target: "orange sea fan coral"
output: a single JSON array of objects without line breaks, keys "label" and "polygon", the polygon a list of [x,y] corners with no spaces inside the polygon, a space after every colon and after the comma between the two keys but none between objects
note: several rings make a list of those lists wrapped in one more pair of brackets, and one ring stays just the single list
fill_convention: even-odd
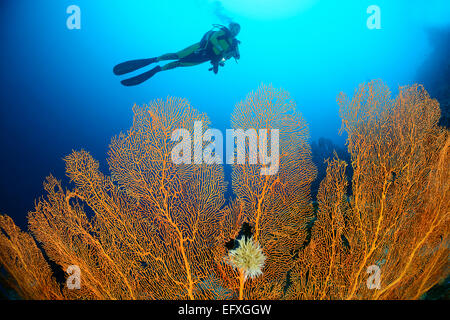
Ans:
[{"label": "orange sea fan coral", "polygon": [[191,130],[195,120],[208,124],[208,119],[191,107],[186,100],[170,98],[156,101],[147,106],[134,108],[134,124],[127,134],[122,134],[112,140],[109,162],[113,178],[105,176],[99,171],[99,164],[86,151],[74,152],[65,158],[67,175],[76,186],[74,190],[64,191],[54,177],[49,177],[46,184],[47,198],[39,201],[34,212],[29,215],[30,229],[43,246],[49,258],[66,270],[69,265],[77,265],[81,271],[81,290],[65,290],[66,298],[94,299],[188,299],[225,298],[229,292],[219,290],[211,284],[215,281],[212,277],[214,260],[212,248],[219,233],[219,218],[223,202],[224,185],[222,167],[218,165],[174,165],[171,160],[171,151],[175,142],[171,142],[171,132],[178,128]]},{"label": "orange sea fan coral", "polygon": [[59,286],[53,277],[51,270],[31,235],[20,230],[8,216],[0,215],[0,266],[4,266],[8,275],[5,279],[7,285],[14,290],[21,297],[25,299],[63,299]]},{"label": "orange sea fan coral", "polygon": [[233,164],[233,190],[236,195],[236,200],[226,213],[224,220],[231,223],[223,228],[225,241],[236,236],[243,222],[249,222],[254,227],[253,240],[258,242],[267,258],[262,275],[245,283],[244,274],[233,276],[229,269],[226,278],[228,279],[230,288],[239,288],[240,298],[253,299],[278,299],[282,297],[287,281],[287,275],[298,251],[300,251],[306,239],[306,227],[311,217],[312,209],[310,195],[310,184],[315,179],[316,169],[311,160],[310,148],[307,142],[308,136],[307,124],[295,108],[295,104],[286,91],[269,86],[261,85],[256,92],[250,93],[245,100],[238,103],[232,116],[232,125],[234,129],[278,129],[280,138],[279,144],[280,154],[279,170],[277,175],[260,175],[261,164]]},{"label": "orange sea fan coral", "polygon": [[[450,201],[449,196],[450,139],[448,131],[438,126],[439,106],[420,85],[401,87],[395,99],[382,81],[374,81],[360,86],[351,100],[341,93],[338,100],[353,168],[352,193],[347,190],[346,163],[336,158],[328,161],[327,175],[320,185],[318,196],[318,211],[314,215],[309,190],[316,171],[311,159],[307,126],[286,91],[263,85],[236,106],[232,119],[233,129],[279,129],[279,168],[274,175],[261,175],[262,164],[233,164],[232,184],[235,197],[225,206],[223,166],[214,164],[173,164],[170,154],[176,142],[170,138],[174,130],[182,128],[192,133],[195,121],[201,121],[205,132],[210,121],[183,99],[171,98],[154,101],[147,106],[133,106],[134,117],[132,128],[112,139],[108,161],[112,176],[103,175],[98,164],[87,151],[75,151],[65,158],[66,172],[75,187],[67,190],[51,175],[44,184],[46,194],[29,214],[29,229],[45,252],[44,256],[29,233],[20,231],[9,216],[0,216],[0,265],[9,275],[1,278],[22,297],[28,299],[335,299],[416,299],[448,274]],[[240,236],[235,243],[242,243],[242,225],[251,226],[250,236],[259,260],[253,279],[226,262],[231,253],[224,244]],[[65,271],[71,266],[77,265],[81,272],[81,289],[69,289],[65,283],[57,283],[46,258]],[[368,270],[379,270],[378,284],[368,287]]]},{"label": "orange sea fan coral", "polygon": [[[141,244],[140,242],[138,246],[136,237],[140,234],[142,225],[136,212],[136,201],[119,191],[109,178],[98,172],[99,164],[85,151],[71,153],[66,159],[66,170],[69,176],[77,185],[77,189],[64,191],[60,183],[54,177],[49,177],[45,185],[47,196],[39,201],[34,212],[30,212],[29,217],[30,230],[41,243],[49,258],[61,266],[64,271],[71,265],[77,265],[81,271],[81,290],[66,290],[65,294],[67,298],[82,299],[132,299],[138,297],[137,289],[141,284],[137,281],[139,277],[133,273],[140,271],[137,251]],[[86,212],[94,212],[90,218]]]},{"label": "orange sea fan coral", "polygon": [[174,144],[171,140],[171,134],[175,129],[183,128],[192,132],[195,121],[203,121],[205,131],[209,122],[206,116],[193,109],[186,100],[169,98],[165,101],[158,100],[143,108],[134,106],[134,123],[127,135],[122,135],[112,140],[109,162],[112,174],[120,187],[139,201],[139,210],[156,231],[151,235],[152,243],[141,253],[148,267],[159,274],[156,278],[147,280],[156,298],[211,298],[202,285],[212,272],[211,265],[214,258],[212,254],[219,232],[219,219],[224,200],[223,195],[224,191],[223,170],[220,165],[207,165],[203,164],[177,165],[171,162],[171,152]]},{"label": "orange sea fan coral", "polygon": [[[295,298],[368,299],[417,299],[441,279],[448,275],[450,217],[449,170],[450,164],[448,131],[438,126],[439,106],[436,100],[431,99],[423,87],[417,85],[401,87],[397,97],[393,99],[387,86],[382,81],[374,81],[360,86],[351,100],[342,94],[338,97],[344,128],[348,134],[348,145],[354,172],[352,184],[353,194],[347,201],[346,192],[345,164],[336,158],[329,165],[326,178],[322,181],[318,197],[319,211],[312,232],[311,242],[299,262],[295,275],[296,281],[290,292]],[[379,270],[379,282],[376,288],[367,285],[369,266],[376,266]]]}]

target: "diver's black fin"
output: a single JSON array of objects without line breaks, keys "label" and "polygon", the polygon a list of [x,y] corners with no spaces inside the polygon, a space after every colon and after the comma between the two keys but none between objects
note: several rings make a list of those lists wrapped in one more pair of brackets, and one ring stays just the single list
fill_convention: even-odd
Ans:
[{"label": "diver's black fin", "polygon": [[121,63],[117,65],[113,68],[113,71],[115,75],[123,75],[123,74],[131,72],[146,66],[152,63],[157,62],[157,58],[153,58],[133,60],[132,60]]},{"label": "diver's black fin", "polygon": [[124,80],[121,81],[121,83],[125,86],[134,86],[140,84],[144,82],[150,78],[158,72],[162,70],[163,69],[159,66],[154,67],[156,68],[151,69],[151,70],[137,76]]}]

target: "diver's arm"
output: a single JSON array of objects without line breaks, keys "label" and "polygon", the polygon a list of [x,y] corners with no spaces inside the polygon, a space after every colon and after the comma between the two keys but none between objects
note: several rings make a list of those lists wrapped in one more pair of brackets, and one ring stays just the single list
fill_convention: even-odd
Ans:
[{"label": "diver's arm", "polygon": [[212,71],[216,74],[218,73],[219,65],[219,64],[220,63],[211,61],[212,67],[208,69],[210,70],[208,71]]},{"label": "diver's arm", "polygon": [[213,71],[216,75],[218,73],[219,67],[224,67],[225,65],[225,58],[223,58],[219,60],[211,60],[210,62],[212,66],[213,67],[209,68],[209,71]]}]

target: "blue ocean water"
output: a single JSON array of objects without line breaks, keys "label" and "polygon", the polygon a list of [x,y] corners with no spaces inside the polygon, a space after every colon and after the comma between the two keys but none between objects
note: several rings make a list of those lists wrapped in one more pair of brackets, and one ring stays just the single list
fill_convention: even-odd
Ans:
[{"label": "blue ocean water", "polygon": [[[392,88],[418,81],[416,72],[432,51],[427,35],[427,29],[449,25],[450,7],[447,0],[356,0],[352,1],[318,0],[153,0],[149,1],[65,0],[28,1],[22,0],[1,0],[0,5],[0,81],[1,85],[0,146],[1,153],[0,174],[0,212],[12,216],[19,225],[26,226],[26,212],[33,209],[34,200],[43,194],[42,183],[51,172],[58,178],[64,178],[64,165],[62,158],[74,150],[85,149],[101,162],[102,170],[107,173],[106,156],[111,137],[131,127],[133,103],[142,104],[170,95],[185,97],[199,110],[208,114],[214,127],[223,130],[230,127],[230,116],[236,103],[262,83],[271,83],[290,92],[310,127],[311,141],[325,136],[342,145],[346,136],[338,136],[340,122],[336,97],[341,90],[351,95],[359,83],[380,77]],[[214,23],[226,23],[232,20],[241,24],[241,31],[237,38],[241,40],[239,64],[231,60],[216,75],[208,71],[209,64],[163,72],[138,87],[124,87],[112,72],[113,66],[126,60],[151,57],[180,50],[200,40]],[[81,9],[81,29],[68,30],[66,22],[70,15],[65,11],[72,4]],[[369,29],[367,8],[372,5],[379,6],[381,29]]]}]

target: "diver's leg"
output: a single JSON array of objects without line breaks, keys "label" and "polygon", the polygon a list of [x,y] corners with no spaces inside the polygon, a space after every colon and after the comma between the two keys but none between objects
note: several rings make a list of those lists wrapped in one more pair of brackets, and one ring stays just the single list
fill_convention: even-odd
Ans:
[{"label": "diver's leg", "polygon": [[142,83],[146,81],[152,77],[157,73],[163,70],[160,66],[159,66],[157,66],[152,69],[144,73],[134,77],[120,81],[125,86],[134,86]]},{"label": "diver's leg", "polygon": [[170,53],[162,55],[156,58],[158,60],[156,61],[171,60],[176,60],[181,59],[191,54],[200,48],[199,42],[195,44],[190,46],[176,53]]},{"label": "diver's leg", "polygon": [[156,58],[151,58],[149,59],[140,59],[127,61],[119,64],[114,67],[113,70],[114,74],[119,75],[120,75],[134,71],[144,67],[157,61]]},{"label": "diver's leg", "polygon": [[158,62],[159,61],[170,60],[176,60],[180,58],[178,57],[177,53],[167,53],[169,54],[165,54],[160,56],[156,58]]},{"label": "diver's leg", "polygon": [[161,67],[161,71],[164,71],[172,69],[179,67],[188,67],[197,65],[202,63],[204,62],[189,62],[173,61],[175,62],[171,62]]},{"label": "diver's leg", "polygon": [[196,51],[200,48],[200,43],[195,44],[190,46],[176,53],[171,53],[165,54],[160,56],[147,59],[140,59],[127,61],[123,63],[117,65],[113,68],[113,72],[117,75],[120,75],[131,72],[146,66],[153,63],[165,60],[177,60],[182,59],[190,55],[194,56]]},{"label": "diver's leg", "polygon": [[189,55],[193,54],[196,51],[200,48],[200,43],[196,43],[196,44],[190,46],[176,53],[178,54],[179,59],[182,59]]},{"label": "diver's leg", "polygon": [[189,62],[175,61],[167,64],[162,67],[161,66],[157,66],[150,70],[144,73],[126,80],[121,81],[122,84],[126,86],[133,86],[137,85],[146,81],[152,77],[157,73],[161,71],[164,71],[176,68],[177,67],[185,67],[194,66],[202,63],[204,62]]}]

